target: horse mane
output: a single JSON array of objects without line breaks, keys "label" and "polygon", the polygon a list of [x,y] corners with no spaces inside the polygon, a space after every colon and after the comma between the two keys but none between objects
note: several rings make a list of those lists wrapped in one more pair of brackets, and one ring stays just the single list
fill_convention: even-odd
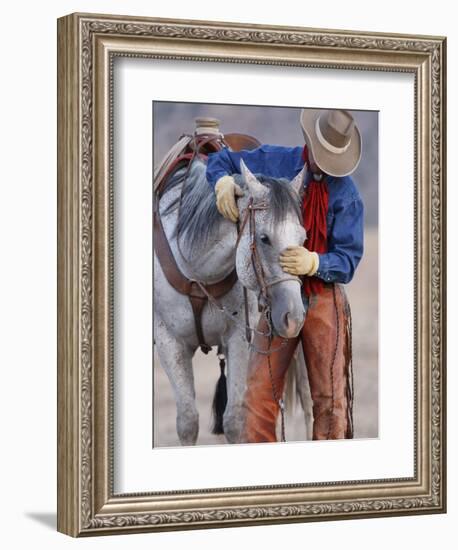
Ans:
[{"label": "horse mane", "polygon": [[[194,159],[185,182],[186,167],[178,169],[170,178],[166,186],[165,195],[178,185],[183,184],[179,216],[173,237],[180,235],[190,250],[201,250],[207,245],[211,235],[215,235],[223,218],[217,209],[214,191],[206,179],[206,163],[199,159]],[[277,224],[285,220],[288,214],[293,213],[301,220],[301,212],[297,194],[289,184],[289,180],[285,178],[274,178],[256,172],[255,176],[259,182],[269,188],[269,204],[272,215],[272,223]],[[163,215],[167,215],[179,207],[180,197],[176,197],[166,208]],[[233,174],[235,181],[242,189],[246,187],[241,174]]]},{"label": "horse mane", "polygon": [[[283,222],[289,214],[296,214],[300,222],[302,217],[299,198],[296,192],[290,184],[290,180],[284,177],[276,178],[259,173],[255,173],[254,175],[258,181],[269,189],[268,201],[270,210],[272,214],[272,223],[277,224]],[[247,188],[241,174],[234,174],[233,176],[236,182],[243,188]]]},{"label": "horse mane", "polygon": [[185,180],[187,167],[181,168],[171,175],[166,187],[165,195],[179,185],[183,185],[181,193],[181,206],[179,196],[171,202],[165,210],[163,215],[168,215],[180,206],[179,218],[174,233],[174,237],[180,236],[191,250],[198,250],[207,244],[210,236],[214,234],[223,218],[217,210],[214,192],[206,178],[206,164],[199,159],[195,159]]}]

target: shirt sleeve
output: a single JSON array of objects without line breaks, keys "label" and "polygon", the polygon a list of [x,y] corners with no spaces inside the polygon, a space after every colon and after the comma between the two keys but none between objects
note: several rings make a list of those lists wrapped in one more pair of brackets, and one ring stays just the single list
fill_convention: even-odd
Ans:
[{"label": "shirt sleeve", "polygon": [[254,174],[259,173],[273,177],[291,179],[302,169],[304,163],[302,159],[303,146],[289,147],[271,144],[263,144],[253,150],[230,151],[227,147],[222,150],[208,155],[207,163],[206,176],[210,186],[214,187],[219,178],[226,175],[240,174],[240,161],[243,160],[247,166]]},{"label": "shirt sleeve", "polygon": [[328,241],[328,253],[319,254],[319,266],[316,276],[327,282],[348,283],[352,280],[355,271],[363,255],[364,243],[364,211],[363,202],[358,194],[350,199],[335,206],[333,223]]},{"label": "shirt sleeve", "polygon": [[233,152],[226,148],[219,151],[208,155],[206,174],[207,180],[211,187],[214,188],[217,181],[224,175],[231,175],[235,173],[240,173],[240,159],[243,158],[246,160],[246,155],[249,153],[252,159],[257,154],[257,150],[248,151]]}]

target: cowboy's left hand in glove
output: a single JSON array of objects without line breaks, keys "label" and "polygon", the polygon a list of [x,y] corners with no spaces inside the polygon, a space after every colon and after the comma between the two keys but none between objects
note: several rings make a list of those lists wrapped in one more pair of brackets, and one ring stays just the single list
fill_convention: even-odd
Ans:
[{"label": "cowboy's left hand in glove", "polygon": [[298,276],[301,275],[313,276],[317,272],[319,265],[319,257],[316,252],[312,252],[302,246],[288,246],[280,256],[279,260],[282,267],[285,272]]}]

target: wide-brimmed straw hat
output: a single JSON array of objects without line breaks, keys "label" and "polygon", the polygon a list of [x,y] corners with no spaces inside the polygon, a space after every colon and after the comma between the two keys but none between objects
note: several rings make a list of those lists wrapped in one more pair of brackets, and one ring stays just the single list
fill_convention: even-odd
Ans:
[{"label": "wide-brimmed straw hat", "polygon": [[340,110],[301,109],[300,121],[305,140],[317,165],[324,173],[334,176],[341,177],[351,174],[357,167],[361,158],[362,144],[361,134],[352,116],[348,111]]}]

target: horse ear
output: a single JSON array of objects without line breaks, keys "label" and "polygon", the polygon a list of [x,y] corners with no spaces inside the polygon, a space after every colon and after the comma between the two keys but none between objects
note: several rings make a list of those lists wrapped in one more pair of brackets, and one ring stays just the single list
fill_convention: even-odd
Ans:
[{"label": "horse ear", "polygon": [[299,196],[301,196],[301,194],[303,187],[304,182],[307,171],[307,163],[305,163],[304,166],[299,174],[297,174],[293,180],[291,180],[290,184]]},{"label": "horse ear", "polygon": [[265,194],[266,190],[265,186],[260,183],[248,168],[242,158],[240,161],[240,168],[243,180],[247,187],[250,194],[254,197],[258,197]]}]

